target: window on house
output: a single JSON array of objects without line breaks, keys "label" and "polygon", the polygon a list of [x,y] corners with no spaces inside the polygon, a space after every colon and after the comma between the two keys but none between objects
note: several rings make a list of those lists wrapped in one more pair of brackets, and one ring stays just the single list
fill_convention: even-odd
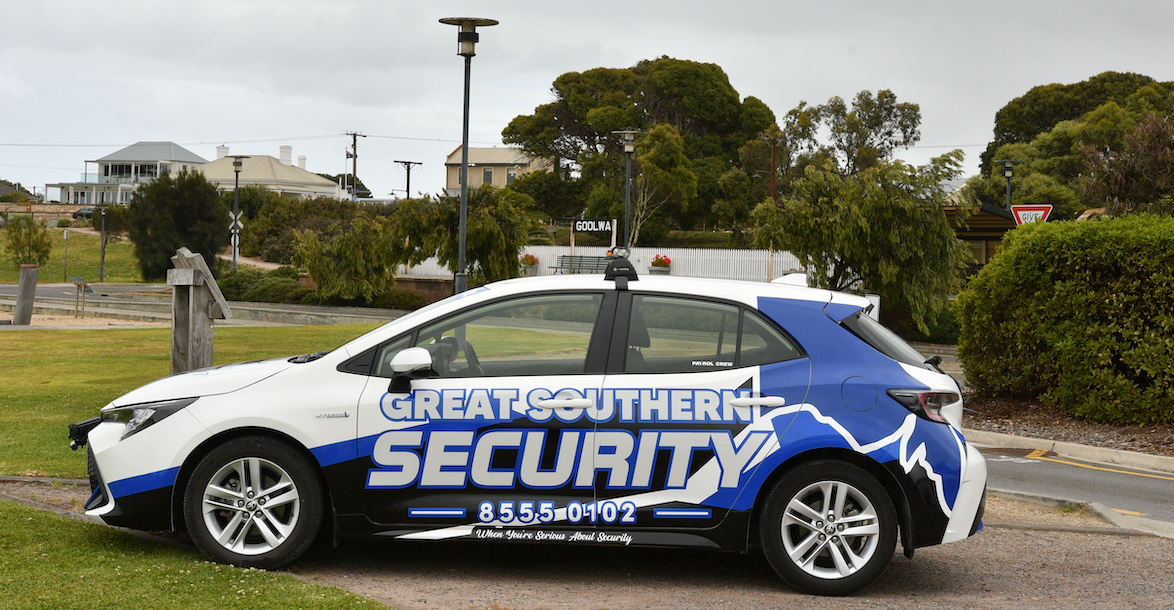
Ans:
[{"label": "window on house", "polygon": [[517,167],[511,167],[507,169],[507,176],[506,181],[507,185],[511,184],[516,179],[517,175]]},{"label": "window on house", "polygon": [[109,164],[104,166],[103,173],[105,177],[120,179],[129,179],[132,175],[132,166],[129,164]]},{"label": "window on house", "polygon": [[493,180],[493,169],[488,167],[483,169],[483,184],[487,185],[491,185]]}]

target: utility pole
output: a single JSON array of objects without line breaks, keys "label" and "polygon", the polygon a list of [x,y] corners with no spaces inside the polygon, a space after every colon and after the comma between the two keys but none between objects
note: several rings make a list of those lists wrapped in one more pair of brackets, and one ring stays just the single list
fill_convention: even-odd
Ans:
[{"label": "utility pole", "polygon": [[407,173],[406,188],[405,187],[406,198],[411,198],[410,183],[410,173],[413,165],[422,165],[422,162],[406,161],[397,160],[393,162],[403,165]]},{"label": "utility pole", "polygon": [[357,137],[366,137],[366,135],[356,132],[345,132],[344,135],[350,135],[352,138],[352,147],[351,151],[352,155],[352,199],[357,199],[358,184],[357,179]]},{"label": "utility pole", "polygon": [[772,202],[776,196],[777,159],[776,153],[777,145],[782,139],[777,133],[769,133],[765,131],[759,138],[771,144],[771,183],[770,190]]}]

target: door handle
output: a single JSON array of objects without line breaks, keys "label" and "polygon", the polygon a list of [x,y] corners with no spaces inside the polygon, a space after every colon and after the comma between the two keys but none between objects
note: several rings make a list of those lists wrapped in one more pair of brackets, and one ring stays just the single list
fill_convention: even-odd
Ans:
[{"label": "door handle", "polygon": [[588,398],[574,398],[572,399],[547,399],[536,401],[534,406],[544,409],[569,408],[578,409],[585,409],[595,406],[595,401]]},{"label": "door handle", "polygon": [[786,399],[781,396],[758,396],[756,397],[738,397],[730,399],[729,404],[735,407],[749,407],[754,406],[773,407],[786,406]]}]

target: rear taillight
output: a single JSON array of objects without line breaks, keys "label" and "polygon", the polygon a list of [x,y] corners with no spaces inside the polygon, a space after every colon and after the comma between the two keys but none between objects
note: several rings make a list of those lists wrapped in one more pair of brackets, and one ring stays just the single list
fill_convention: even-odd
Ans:
[{"label": "rear taillight", "polygon": [[958,393],[915,390],[894,390],[888,390],[888,395],[914,413],[925,419],[942,423],[948,423],[946,419],[941,412],[943,408],[959,401],[960,397]]}]

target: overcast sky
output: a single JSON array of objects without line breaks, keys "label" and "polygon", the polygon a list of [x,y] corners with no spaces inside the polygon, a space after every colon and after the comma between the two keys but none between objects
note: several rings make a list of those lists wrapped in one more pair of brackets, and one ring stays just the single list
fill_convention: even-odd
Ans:
[{"label": "overcast sky", "polygon": [[0,39],[0,177],[30,187],[79,179],[85,164],[138,141],[172,141],[211,161],[219,144],[228,144],[232,154],[277,156],[283,143],[305,157],[310,172],[343,173],[349,131],[360,131],[358,174],[378,197],[405,188],[405,171],[395,160],[423,162],[412,170],[413,193],[442,191],[444,158],[461,142],[462,58],[456,55],[456,28],[438,23],[442,17],[485,17],[501,23],[481,30],[472,69],[471,146],[501,145],[501,130],[513,118],[551,100],[550,83],[564,72],[627,66],[664,55],[722,66],[739,95],[759,97],[780,117],[803,100],[817,105],[836,95],[848,100],[861,90],[892,89],[900,100],[921,105],[921,144],[897,155],[916,164],[954,148],[965,150],[967,174],[976,172],[979,155],[991,137],[995,111],[1038,84],[1078,82],[1105,71],[1136,72],[1164,81],[1174,80],[1174,3],[1159,1],[1022,0],[978,2],[839,0],[793,2],[789,0],[528,2],[403,2],[396,0],[197,0],[178,2],[126,0],[39,0],[4,4],[5,33]]}]

